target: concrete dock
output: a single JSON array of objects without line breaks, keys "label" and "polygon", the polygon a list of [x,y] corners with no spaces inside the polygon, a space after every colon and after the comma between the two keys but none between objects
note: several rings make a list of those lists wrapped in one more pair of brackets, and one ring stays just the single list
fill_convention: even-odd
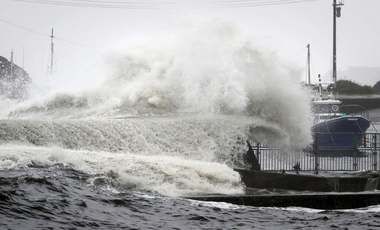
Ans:
[{"label": "concrete dock", "polygon": [[341,209],[349,209],[360,208],[380,204],[380,192],[365,192],[363,193],[317,193],[313,194],[281,195],[235,195],[230,196],[218,195],[211,195],[187,197],[184,198],[201,201],[214,202],[224,202],[238,205],[242,205],[258,207],[301,207],[326,210]]},{"label": "concrete dock", "polygon": [[236,168],[234,170],[240,173],[242,181],[246,187],[250,188],[273,189],[279,189],[301,191],[328,192],[358,192],[380,190],[379,173],[367,173],[360,175],[330,176],[304,174],[284,173],[276,172],[260,171]]},{"label": "concrete dock", "polygon": [[259,207],[289,207],[293,206],[300,207],[329,210],[334,209],[349,209],[360,208],[380,204],[379,172],[366,172],[357,174],[337,176],[309,175],[273,172],[267,172],[244,169],[233,169],[240,173],[243,182],[247,189],[259,190],[265,189],[270,194],[266,194],[251,192],[244,195],[203,195],[188,197],[184,198],[202,201],[224,202],[239,205],[243,205]]}]

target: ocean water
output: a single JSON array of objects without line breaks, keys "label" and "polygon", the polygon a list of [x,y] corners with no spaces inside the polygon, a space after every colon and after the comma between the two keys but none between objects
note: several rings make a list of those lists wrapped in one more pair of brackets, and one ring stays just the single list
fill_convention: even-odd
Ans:
[{"label": "ocean water", "polygon": [[[379,206],[350,210],[317,210],[298,207],[279,208],[275,207],[261,208],[213,202],[202,202],[181,198],[186,196],[208,194],[245,194],[245,187],[234,167],[247,167],[243,155],[247,149],[246,140],[258,141],[291,149],[302,148],[310,143],[310,124],[309,93],[300,87],[299,80],[303,71],[283,58],[257,37],[229,22],[212,20],[197,27],[184,30],[182,34],[161,40],[129,41],[119,45],[105,54],[106,73],[98,81],[80,89],[46,87],[49,90],[39,90],[38,81],[34,86],[32,99],[23,102],[1,101],[0,142],[0,229],[375,229],[379,227]],[[259,194],[275,194],[279,191],[257,190]]]},{"label": "ocean water", "polygon": [[379,214],[380,206],[373,206],[359,209],[345,210],[319,210],[296,207],[281,208],[271,207],[253,207],[213,202],[200,202],[172,196],[167,196],[153,192],[122,188],[115,184],[110,178],[103,175],[91,175],[60,164],[45,166],[34,164],[23,169],[13,170],[0,170],[0,177],[1,190],[0,195],[0,217],[1,229],[376,229],[380,227]]}]

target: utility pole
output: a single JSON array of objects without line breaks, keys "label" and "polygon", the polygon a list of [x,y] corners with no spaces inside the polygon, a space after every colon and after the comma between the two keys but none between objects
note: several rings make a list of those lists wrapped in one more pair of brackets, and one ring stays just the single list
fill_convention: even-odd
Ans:
[{"label": "utility pole", "polygon": [[23,64],[22,68],[25,69],[24,67],[24,63],[25,51],[24,46],[23,48]]},{"label": "utility pole", "polygon": [[54,39],[53,33],[53,29],[52,27],[51,37],[50,35],[51,39],[51,57],[50,72],[50,76],[52,76],[53,72],[53,62],[54,52],[54,48],[53,37]]},{"label": "utility pole", "polygon": [[345,5],[343,4],[345,3],[341,2],[337,4],[336,1],[337,0],[333,0],[333,75],[334,89],[336,88],[337,76],[336,51],[336,18],[341,16],[341,7],[339,7]]},{"label": "utility pole", "polygon": [[308,51],[308,70],[307,68],[308,72],[308,80],[307,85],[310,85],[311,84],[310,77],[310,44],[307,45]]},{"label": "utility pole", "polygon": [[14,78],[14,69],[13,54],[13,49],[11,52],[11,57],[10,72],[10,79],[12,88],[10,94],[10,98],[11,96],[12,100],[15,94],[15,82],[16,82]]},{"label": "utility pole", "polygon": [[12,82],[14,80],[13,77],[14,74],[13,71],[14,68],[12,67],[14,66],[13,59],[13,49],[11,52],[11,58],[10,73],[10,77]]}]

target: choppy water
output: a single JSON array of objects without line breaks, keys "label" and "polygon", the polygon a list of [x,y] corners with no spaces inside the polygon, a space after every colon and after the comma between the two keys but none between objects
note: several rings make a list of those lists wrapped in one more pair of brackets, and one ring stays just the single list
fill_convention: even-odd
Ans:
[{"label": "choppy water", "polygon": [[380,227],[380,206],[373,206],[359,209],[347,210],[318,210],[295,207],[281,208],[260,208],[223,203],[194,201],[171,196],[166,196],[153,192],[146,192],[120,187],[120,185],[109,177],[102,175],[90,175],[61,164],[46,166],[34,164],[18,170],[0,170],[0,218],[1,229],[376,229]]},{"label": "choppy water", "polygon": [[[26,102],[16,103],[6,100],[1,100],[0,142],[0,229],[283,229],[374,229],[380,226],[378,219],[379,206],[353,210],[337,211],[314,210],[296,207],[282,208],[258,208],[218,203],[192,201],[180,197],[203,194],[245,194],[245,188],[233,167],[246,167],[243,156],[247,149],[246,140],[267,142],[289,148],[302,148],[310,143],[309,95],[299,85],[300,71],[278,56],[250,34],[229,23],[217,21],[207,22],[200,27],[186,31],[179,37],[157,42],[147,41],[129,42],[108,53],[109,73],[103,81],[81,91],[63,90],[37,96]],[[258,193],[276,193],[261,189]]]}]

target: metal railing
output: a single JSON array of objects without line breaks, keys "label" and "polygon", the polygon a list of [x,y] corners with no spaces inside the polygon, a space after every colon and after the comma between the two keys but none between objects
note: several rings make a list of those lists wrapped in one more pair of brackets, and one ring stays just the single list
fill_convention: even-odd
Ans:
[{"label": "metal railing", "polygon": [[380,138],[379,134],[373,133],[360,134],[356,133],[346,134],[330,134],[332,139],[337,140],[343,136],[345,140],[351,140],[354,142],[350,145],[327,145],[324,143],[318,141],[318,137],[322,137],[325,133],[320,133],[314,136],[314,144],[302,150],[290,150],[268,147],[255,143],[252,148],[259,165],[259,169],[265,171],[314,171],[317,175],[319,171],[375,171],[379,170],[378,163],[379,162]]},{"label": "metal railing", "polygon": [[340,107],[341,114],[342,113],[344,113],[348,115],[354,114],[359,115],[368,119],[369,119],[369,113],[367,109],[362,106],[358,105],[344,105]]}]

